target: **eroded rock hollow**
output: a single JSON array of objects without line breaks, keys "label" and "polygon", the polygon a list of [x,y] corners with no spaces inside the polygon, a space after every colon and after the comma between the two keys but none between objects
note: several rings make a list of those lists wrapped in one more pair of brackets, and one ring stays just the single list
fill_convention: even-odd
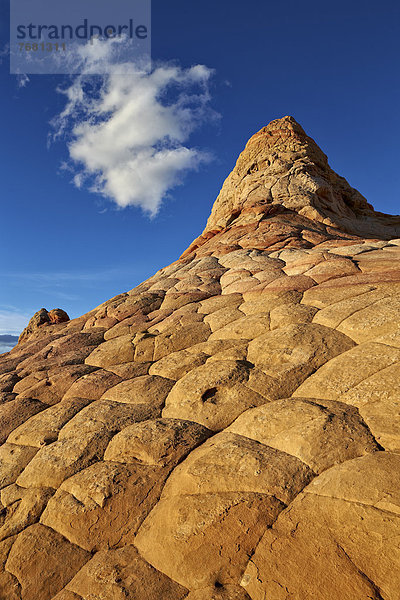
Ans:
[{"label": "eroded rock hollow", "polygon": [[320,600],[398,600],[400,587],[400,325],[400,218],[376,213],[363,197],[329,167],[326,156],[293,118],[285,117],[271,123],[251,138],[217,199],[204,232],[178,260],[132,290],[115,297],[80,318],[68,321],[67,317],[28,328],[15,349],[0,358],[0,600]]}]

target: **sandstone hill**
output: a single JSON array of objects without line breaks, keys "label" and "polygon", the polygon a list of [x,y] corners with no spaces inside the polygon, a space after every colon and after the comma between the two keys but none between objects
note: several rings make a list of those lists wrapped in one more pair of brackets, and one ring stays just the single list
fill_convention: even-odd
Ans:
[{"label": "sandstone hill", "polygon": [[178,260],[129,292],[118,295],[82,317],[69,321],[60,313],[36,315],[15,349],[0,358],[0,480],[1,502],[0,539],[0,600],[387,600],[400,600],[400,585],[400,218],[376,213],[363,197],[330,169],[325,155],[290,116],[274,121],[251,138],[219,195],[204,232]]}]

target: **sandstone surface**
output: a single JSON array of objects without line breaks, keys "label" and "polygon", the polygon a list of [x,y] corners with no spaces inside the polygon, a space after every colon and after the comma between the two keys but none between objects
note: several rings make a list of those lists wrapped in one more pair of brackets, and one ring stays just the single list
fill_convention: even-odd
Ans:
[{"label": "sandstone surface", "polygon": [[70,320],[62,310],[40,311],[31,319],[17,346],[0,359],[0,600],[328,600],[400,600],[400,218],[377,213],[360,194],[330,168],[324,153],[291,116],[273,121],[251,138],[216,200],[205,229],[178,260],[128,292],[121,293],[78,319]]}]

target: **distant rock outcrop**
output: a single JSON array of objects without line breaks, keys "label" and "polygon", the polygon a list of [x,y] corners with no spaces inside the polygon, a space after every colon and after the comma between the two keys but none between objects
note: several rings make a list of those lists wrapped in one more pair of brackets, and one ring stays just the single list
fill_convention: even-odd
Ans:
[{"label": "distant rock outcrop", "polygon": [[23,342],[28,340],[31,334],[35,332],[39,328],[45,326],[54,325],[67,322],[70,320],[68,314],[63,310],[59,308],[53,309],[49,311],[43,308],[36,312],[30,320],[26,328],[24,329],[19,338],[19,342]]},{"label": "distant rock outcrop", "polygon": [[204,231],[181,258],[129,292],[118,295],[77,320],[39,310],[22,335],[18,346],[0,358],[0,600],[225,600],[398,600],[400,585],[400,406],[398,393],[400,374],[400,219],[375,212],[362,196],[331,170],[323,153],[290,116],[274,121],[252,137],[224,185]]}]

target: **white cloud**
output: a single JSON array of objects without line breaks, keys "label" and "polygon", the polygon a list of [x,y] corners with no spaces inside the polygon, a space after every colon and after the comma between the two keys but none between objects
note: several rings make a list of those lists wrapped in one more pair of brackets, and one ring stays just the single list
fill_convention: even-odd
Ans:
[{"label": "white cloud", "polygon": [[[207,153],[189,146],[187,142],[192,132],[203,123],[218,116],[210,108],[209,82],[214,71],[200,64],[187,69],[172,64],[161,64],[149,71],[131,63],[115,62],[115,52],[123,42],[116,39],[105,41],[96,40],[77,49],[73,59],[82,61],[81,75],[77,76],[67,88],[58,90],[66,96],[65,108],[53,121],[55,132],[52,139],[63,137],[68,139],[68,149],[74,172],[73,182],[79,189],[86,185],[90,190],[113,200],[119,207],[136,206],[153,216],[159,209],[162,201],[173,187],[181,183],[181,177],[186,171],[196,169],[211,158]],[[105,72],[100,78],[89,74]]]}]

